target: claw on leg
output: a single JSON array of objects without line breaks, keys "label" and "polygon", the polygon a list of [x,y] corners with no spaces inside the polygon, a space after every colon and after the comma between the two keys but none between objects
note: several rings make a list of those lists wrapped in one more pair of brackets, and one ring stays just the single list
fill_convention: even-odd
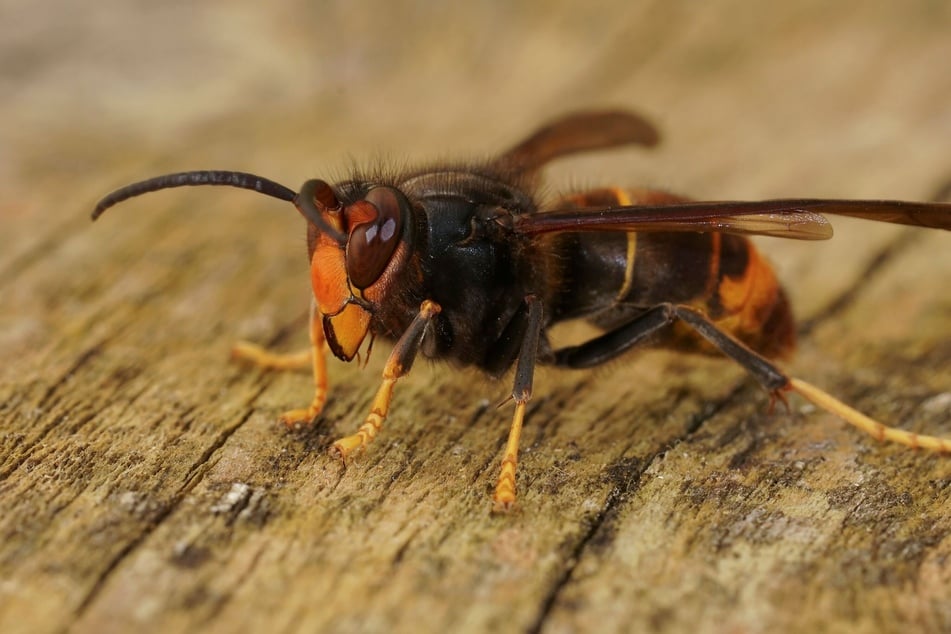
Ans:
[{"label": "claw on leg", "polygon": [[774,412],[777,402],[781,402],[788,414],[791,410],[789,403],[784,390],[790,388],[779,388],[769,392],[769,402],[767,410],[768,415]]},{"label": "claw on leg", "polygon": [[284,412],[279,418],[279,422],[289,429],[294,430],[309,426],[322,411],[326,398],[325,393],[316,392],[311,405],[306,408],[295,409]]}]

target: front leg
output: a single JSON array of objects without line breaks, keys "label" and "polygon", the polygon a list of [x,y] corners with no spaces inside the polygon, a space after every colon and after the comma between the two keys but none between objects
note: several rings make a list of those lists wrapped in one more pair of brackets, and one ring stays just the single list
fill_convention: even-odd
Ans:
[{"label": "front leg", "polygon": [[332,454],[345,462],[354,452],[364,450],[380,431],[387,416],[394,386],[397,380],[409,372],[427,329],[433,318],[441,311],[441,307],[433,301],[426,300],[420,305],[420,310],[409,327],[401,336],[395,345],[384,368],[382,383],[373,401],[370,412],[364,422],[354,434],[340,439],[333,444],[330,450]]},{"label": "front leg", "polygon": [[313,374],[315,390],[311,404],[306,408],[291,410],[281,415],[280,421],[289,428],[297,428],[308,425],[319,415],[325,405],[328,387],[326,360],[326,346],[321,317],[316,307],[316,303],[312,299],[310,308],[309,327],[310,349],[295,353],[285,354],[273,353],[257,345],[242,341],[237,343],[232,350],[232,358],[250,362],[260,367],[280,370],[297,369],[311,365]]},{"label": "front leg", "polygon": [[316,307],[316,302],[312,300],[310,312],[309,331],[311,346],[311,357],[314,386],[314,395],[310,405],[306,408],[291,410],[282,414],[279,420],[289,429],[294,429],[310,425],[321,412],[326,402],[328,387],[326,359],[326,345],[322,321],[322,317]]}]

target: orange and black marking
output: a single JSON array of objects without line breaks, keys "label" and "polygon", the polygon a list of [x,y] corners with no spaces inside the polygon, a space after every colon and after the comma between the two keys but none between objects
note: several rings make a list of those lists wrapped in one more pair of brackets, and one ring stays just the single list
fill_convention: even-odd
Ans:
[{"label": "orange and black marking", "polygon": [[[636,232],[626,232],[625,268],[623,282],[616,296],[616,300],[619,304],[629,293],[633,282],[637,244],[637,236]],[[626,189],[620,188],[610,188],[614,198],[619,205],[627,206],[635,203],[634,202]]]},{"label": "orange and black marking", "polygon": [[[788,301],[772,268],[748,238],[727,233],[639,233],[632,231],[624,234],[626,242],[620,245],[616,234],[584,236],[583,248],[593,255],[606,250],[614,256],[601,255],[597,265],[603,274],[606,262],[623,262],[623,271],[617,264],[620,282],[613,302],[615,306],[652,306],[665,301],[690,305],[704,312],[721,327],[758,351],[771,357],[787,355],[795,347],[795,328]],[[590,207],[650,205],[683,203],[688,199],[659,190],[624,188],[603,188],[569,196],[565,200],[581,208]],[[690,328],[675,324],[668,339],[673,345],[705,352],[715,352],[714,348],[700,342]],[[621,312],[618,320],[625,319],[628,313]]]},{"label": "orange and black marking", "polygon": [[[368,446],[380,432],[388,416],[396,382],[409,371],[418,352],[502,377],[514,366],[514,413],[493,496],[494,510],[505,511],[515,507],[518,449],[537,362],[578,369],[601,365],[638,346],[662,344],[684,352],[717,352],[739,364],[777,400],[791,390],[876,438],[951,453],[951,441],[894,429],[867,417],[800,379],[788,376],[772,361],[793,350],[796,333],[789,305],[775,273],[746,236],[755,235],[806,240],[830,239],[831,227],[824,215],[835,214],[945,230],[951,229],[951,204],[880,200],[783,199],[759,201],[693,201],[656,189],[607,187],[574,193],[546,206],[538,203],[539,172],[549,161],[577,153],[625,145],[653,146],[660,138],[650,122],[629,111],[575,112],[542,126],[491,161],[468,165],[440,165],[388,173],[359,173],[332,185],[318,178],[307,181],[298,192],[253,173],[208,170],[169,174],[126,185],[99,201],[92,219],[124,200],[163,188],[202,185],[239,187],[292,203],[305,219],[314,307],[310,322],[311,349],[303,354],[275,355],[249,343],[236,346],[233,355],[265,367],[283,369],[311,364],[315,393],[308,407],[286,413],[281,419],[291,427],[311,422],[325,406],[327,391],[326,349],[345,362],[356,358],[365,341],[377,337],[395,341],[369,413],[356,432],[332,444],[332,452],[345,461]],[[603,331],[576,345],[555,348],[549,339],[549,327],[573,319],[588,319]]]}]

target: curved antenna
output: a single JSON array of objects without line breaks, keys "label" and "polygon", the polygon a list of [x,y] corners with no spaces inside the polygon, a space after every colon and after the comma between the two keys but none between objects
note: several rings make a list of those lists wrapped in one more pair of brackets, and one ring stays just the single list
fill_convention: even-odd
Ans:
[{"label": "curved antenna", "polygon": [[202,170],[167,174],[131,184],[112,192],[100,200],[92,214],[92,219],[95,220],[109,208],[130,198],[163,189],[187,186],[199,186],[206,185],[229,186],[251,190],[286,201],[293,201],[296,195],[294,191],[272,180],[252,174],[242,172]]},{"label": "curved antenna", "polygon": [[346,243],[346,237],[324,219],[318,207],[330,212],[339,211],[341,207],[330,185],[321,180],[310,180],[306,182],[299,193],[267,178],[244,172],[209,170],[201,170],[168,174],[133,183],[112,192],[99,201],[92,213],[92,220],[95,220],[108,209],[128,199],[144,194],[164,189],[188,186],[228,186],[250,190],[289,202],[293,202],[305,218],[338,243],[342,245]]}]

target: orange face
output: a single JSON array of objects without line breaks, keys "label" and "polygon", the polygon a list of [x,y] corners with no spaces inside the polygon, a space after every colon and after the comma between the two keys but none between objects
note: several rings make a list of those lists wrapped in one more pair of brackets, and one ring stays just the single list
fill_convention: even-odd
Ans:
[{"label": "orange face", "polygon": [[[369,332],[374,309],[382,299],[394,272],[402,265],[407,249],[400,248],[403,230],[409,213],[409,204],[404,195],[394,188],[381,186],[370,189],[363,198],[344,207],[336,202],[336,197],[327,184],[321,182],[313,196],[317,205],[309,209],[305,200],[298,201],[300,210],[318,229],[311,256],[311,280],[317,307],[323,316],[323,324],[327,342],[335,356],[346,361],[352,360]],[[311,192],[305,188],[302,194]]]}]

